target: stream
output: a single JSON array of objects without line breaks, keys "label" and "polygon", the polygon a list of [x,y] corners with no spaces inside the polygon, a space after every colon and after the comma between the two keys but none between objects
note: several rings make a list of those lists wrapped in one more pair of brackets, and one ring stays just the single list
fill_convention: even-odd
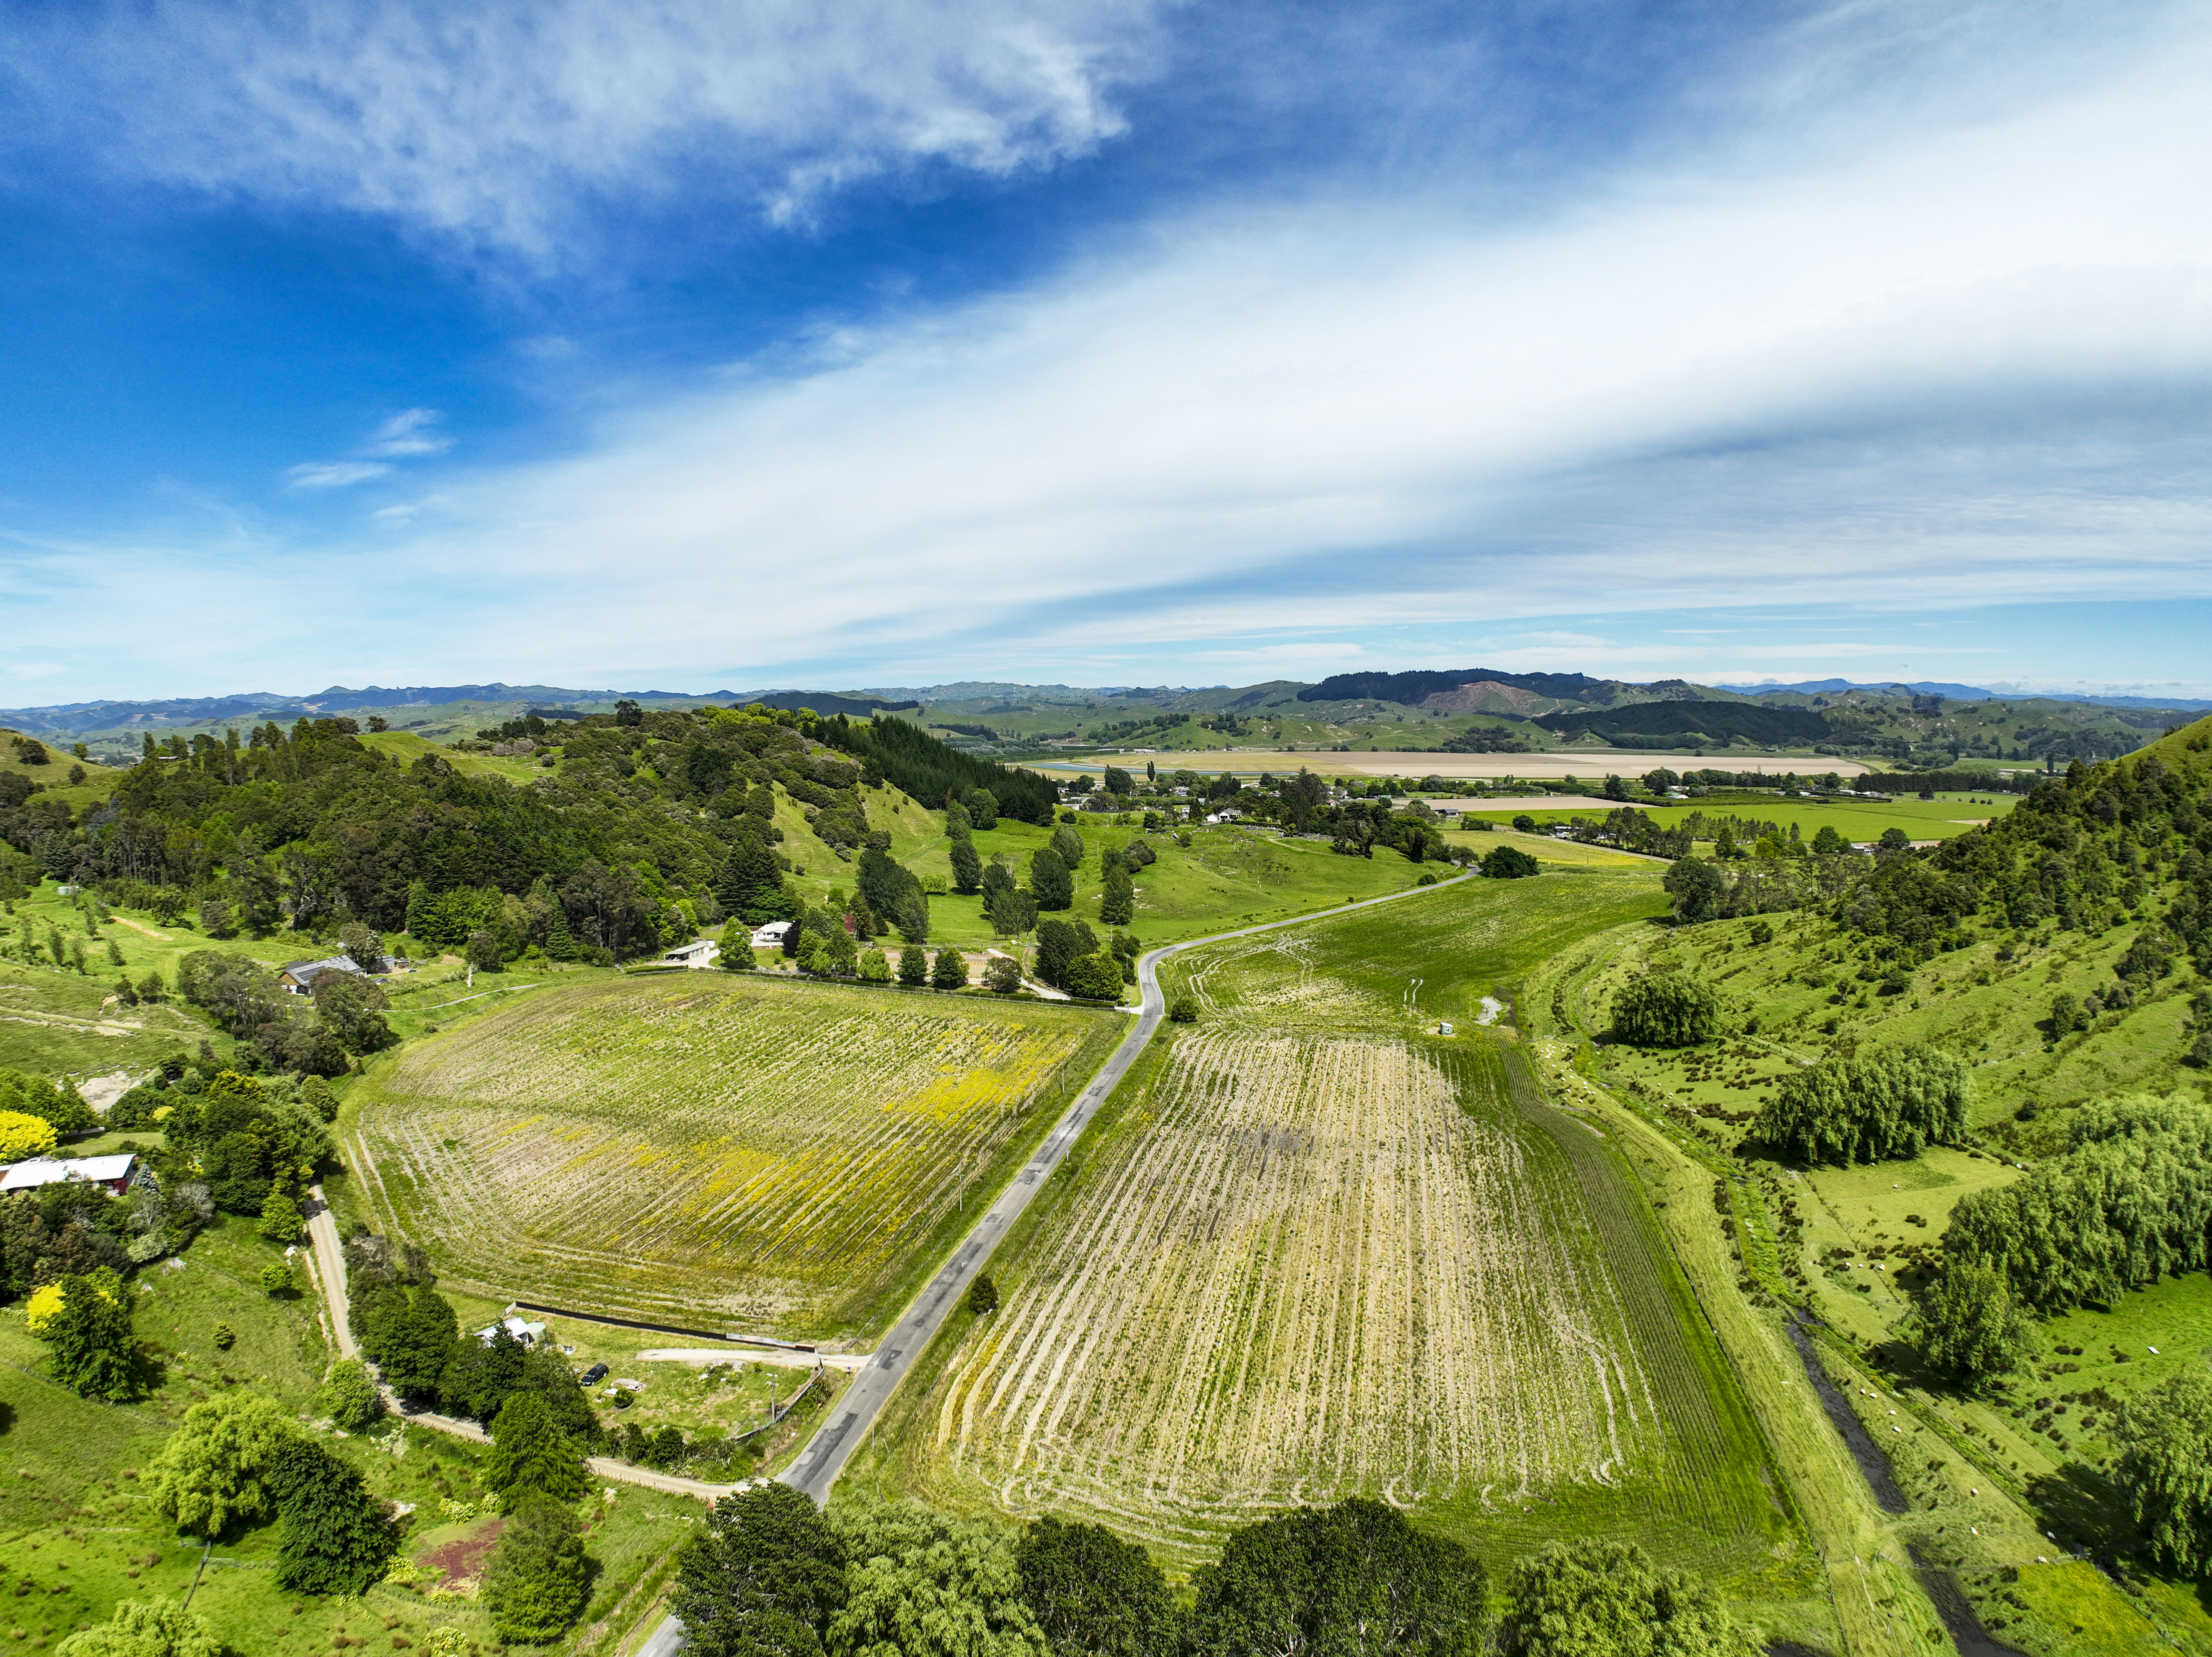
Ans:
[{"label": "stream", "polygon": [[[1799,1313],[1792,1309],[1788,1330],[1810,1381],[1884,1513],[1894,1514],[1908,1511],[1910,1503],[1896,1480],[1891,1461],[1816,1357]],[[1952,1571],[1929,1563],[1916,1547],[1906,1548],[1924,1589],[1962,1657],[2026,1657],[2017,1649],[1997,1642],[1981,1624]],[[1803,1648],[1778,1642],[1768,1646],[1769,1657],[1812,1657]]]}]

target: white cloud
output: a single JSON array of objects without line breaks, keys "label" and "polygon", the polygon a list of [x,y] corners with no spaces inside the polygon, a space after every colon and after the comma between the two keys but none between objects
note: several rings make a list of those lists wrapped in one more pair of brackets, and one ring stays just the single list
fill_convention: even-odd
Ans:
[{"label": "white cloud", "polygon": [[559,262],[576,200],[702,186],[750,196],[772,216],[799,216],[822,191],[885,171],[937,164],[1000,175],[1085,153],[1121,129],[1109,93],[1147,34],[1152,0],[849,0],[835,7],[785,0],[561,0],[521,8],[472,0],[337,0],[301,8],[209,6],[180,0],[36,15],[19,10],[3,34],[14,76],[39,103],[45,130],[127,172],[211,192],[393,215],[414,226]]},{"label": "white cloud", "polygon": [[441,410],[415,407],[392,417],[378,428],[364,452],[372,455],[389,457],[418,457],[441,453],[450,446],[450,440],[427,429],[443,421]]},{"label": "white cloud", "polygon": [[1140,246],[1038,290],[872,336],[846,336],[817,372],[632,411],[579,458],[480,476],[452,490],[443,525],[421,531],[416,556],[530,575],[554,639],[627,631],[677,648],[765,622],[793,657],[862,656],[894,640],[1044,634],[1080,649],[1122,641],[1781,600],[1938,604],[2069,595],[2212,592],[2212,516],[2199,422],[2164,418],[2148,433],[2112,428],[2145,399],[2203,398],[2212,383],[2212,121],[2202,41],[2175,43],[2127,76],[2030,113],[1780,178],[1633,179],[1556,223],[1504,234],[1461,228],[1434,203],[1309,203],[1262,219],[1214,214],[1158,227]]},{"label": "white cloud", "polygon": [[286,475],[295,489],[323,489],[349,487],[392,472],[392,466],[380,463],[342,462],[338,463],[306,463],[289,469]]}]

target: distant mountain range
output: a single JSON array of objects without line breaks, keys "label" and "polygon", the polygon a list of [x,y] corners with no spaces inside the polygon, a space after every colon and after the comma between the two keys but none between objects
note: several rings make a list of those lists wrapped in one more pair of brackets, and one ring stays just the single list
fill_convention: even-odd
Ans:
[{"label": "distant mountain range", "polygon": [[248,693],[221,697],[138,701],[111,700],[0,710],[0,725],[50,740],[87,742],[106,755],[137,749],[142,732],[219,731],[228,725],[375,713],[399,728],[446,739],[532,711],[570,715],[611,711],[617,700],[676,706],[752,703],[851,715],[924,711],[937,719],[1115,710],[1240,718],[1267,708],[1331,720],[1398,707],[1419,721],[1492,719],[1659,746],[1686,734],[1775,742],[1819,740],[1842,705],[1937,697],[1956,703],[2051,701],[2115,709],[2134,727],[2155,726],[2145,711],[2198,713],[2212,701],[2073,693],[2031,695],[1940,682],[1865,683],[1837,678],[1778,683],[1701,685],[1676,678],[1640,683],[1574,673],[1523,673],[1477,666],[1464,670],[1372,671],[1334,675],[1315,683],[1283,679],[1241,687],[1081,687],[986,681],[830,691],[796,689],[704,692],[592,689],[499,682],[442,686],[331,688],[306,695]]},{"label": "distant mountain range", "polygon": [[1936,682],[1863,683],[1837,678],[1787,683],[1716,684],[1712,689],[1753,696],[1777,693],[1832,695],[1853,691],[1912,693],[1939,695],[1954,701],[2052,701],[2120,707],[2200,710],[2212,708],[2212,701],[2154,698],[2130,695],[2075,693],[1991,689]]}]

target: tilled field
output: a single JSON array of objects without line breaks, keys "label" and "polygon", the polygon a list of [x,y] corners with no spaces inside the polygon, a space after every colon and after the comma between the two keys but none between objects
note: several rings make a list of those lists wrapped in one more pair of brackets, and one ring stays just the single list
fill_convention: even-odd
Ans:
[{"label": "tilled field", "polygon": [[1179,1551],[1265,1509],[1367,1491],[1407,1505],[1468,1500],[1504,1511],[1573,1488],[1618,1485],[1657,1461],[1662,1439],[1656,1405],[1599,1238],[1559,1147],[1512,1106],[1497,1051],[1484,1045],[1224,1027],[1182,1035],[1149,1099],[1093,1152],[1079,1187],[1010,1262],[1006,1308],[971,1332],[933,1393],[936,1463],[958,1482],[980,1481],[1009,1509],[1081,1512]]},{"label": "tilled field", "polygon": [[626,1316],[830,1337],[861,1332],[894,1309],[882,1303],[983,1190],[1004,1176],[1018,1142],[1056,1104],[1062,1071],[1072,1087],[1121,1032],[1108,1019],[1062,1011],[689,975],[542,992],[513,1009],[413,1047],[396,1065],[360,1084],[352,1151],[367,1199],[386,1222],[429,1249],[442,1272],[504,1295]]}]

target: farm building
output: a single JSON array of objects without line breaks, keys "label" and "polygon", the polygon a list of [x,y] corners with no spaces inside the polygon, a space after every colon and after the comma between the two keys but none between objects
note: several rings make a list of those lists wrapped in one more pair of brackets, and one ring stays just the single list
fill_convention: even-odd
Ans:
[{"label": "farm building", "polygon": [[708,968],[720,953],[718,944],[710,940],[701,938],[674,947],[665,952],[661,959],[664,963],[691,968]]},{"label": "farm building", "polygon": [[277,980],[290,994],[300,995],[311,994],[317,979],[327,972],[343,972],[365,978],[368,975],[351,957],[342,955],[314,961],[291,963],[280,969]]},{"label": "farm building", "polygon": [[755,930],[752,935],[752,945],[756,948],[781,948],[793,923],[787,920],[778,920],[767,923]]},{"label": "farm building", "polygon": [[511,1338],[526,1346],[532,1344],[544,1334],[547,1326],[544,1321],[532,1322],[512,1314],[473,1332],[480,1343],[489,1344],[502,1327]]},{"label": "farm building", "polygon": [[100,1185],[118,1196],[128,1190],[139,1176],[137,1156],[129,1153],[75,1160],[41,1158],[15,1163],[0,1174],[0,1195],[38,1188],[50,1184],[74,1181]]}]

